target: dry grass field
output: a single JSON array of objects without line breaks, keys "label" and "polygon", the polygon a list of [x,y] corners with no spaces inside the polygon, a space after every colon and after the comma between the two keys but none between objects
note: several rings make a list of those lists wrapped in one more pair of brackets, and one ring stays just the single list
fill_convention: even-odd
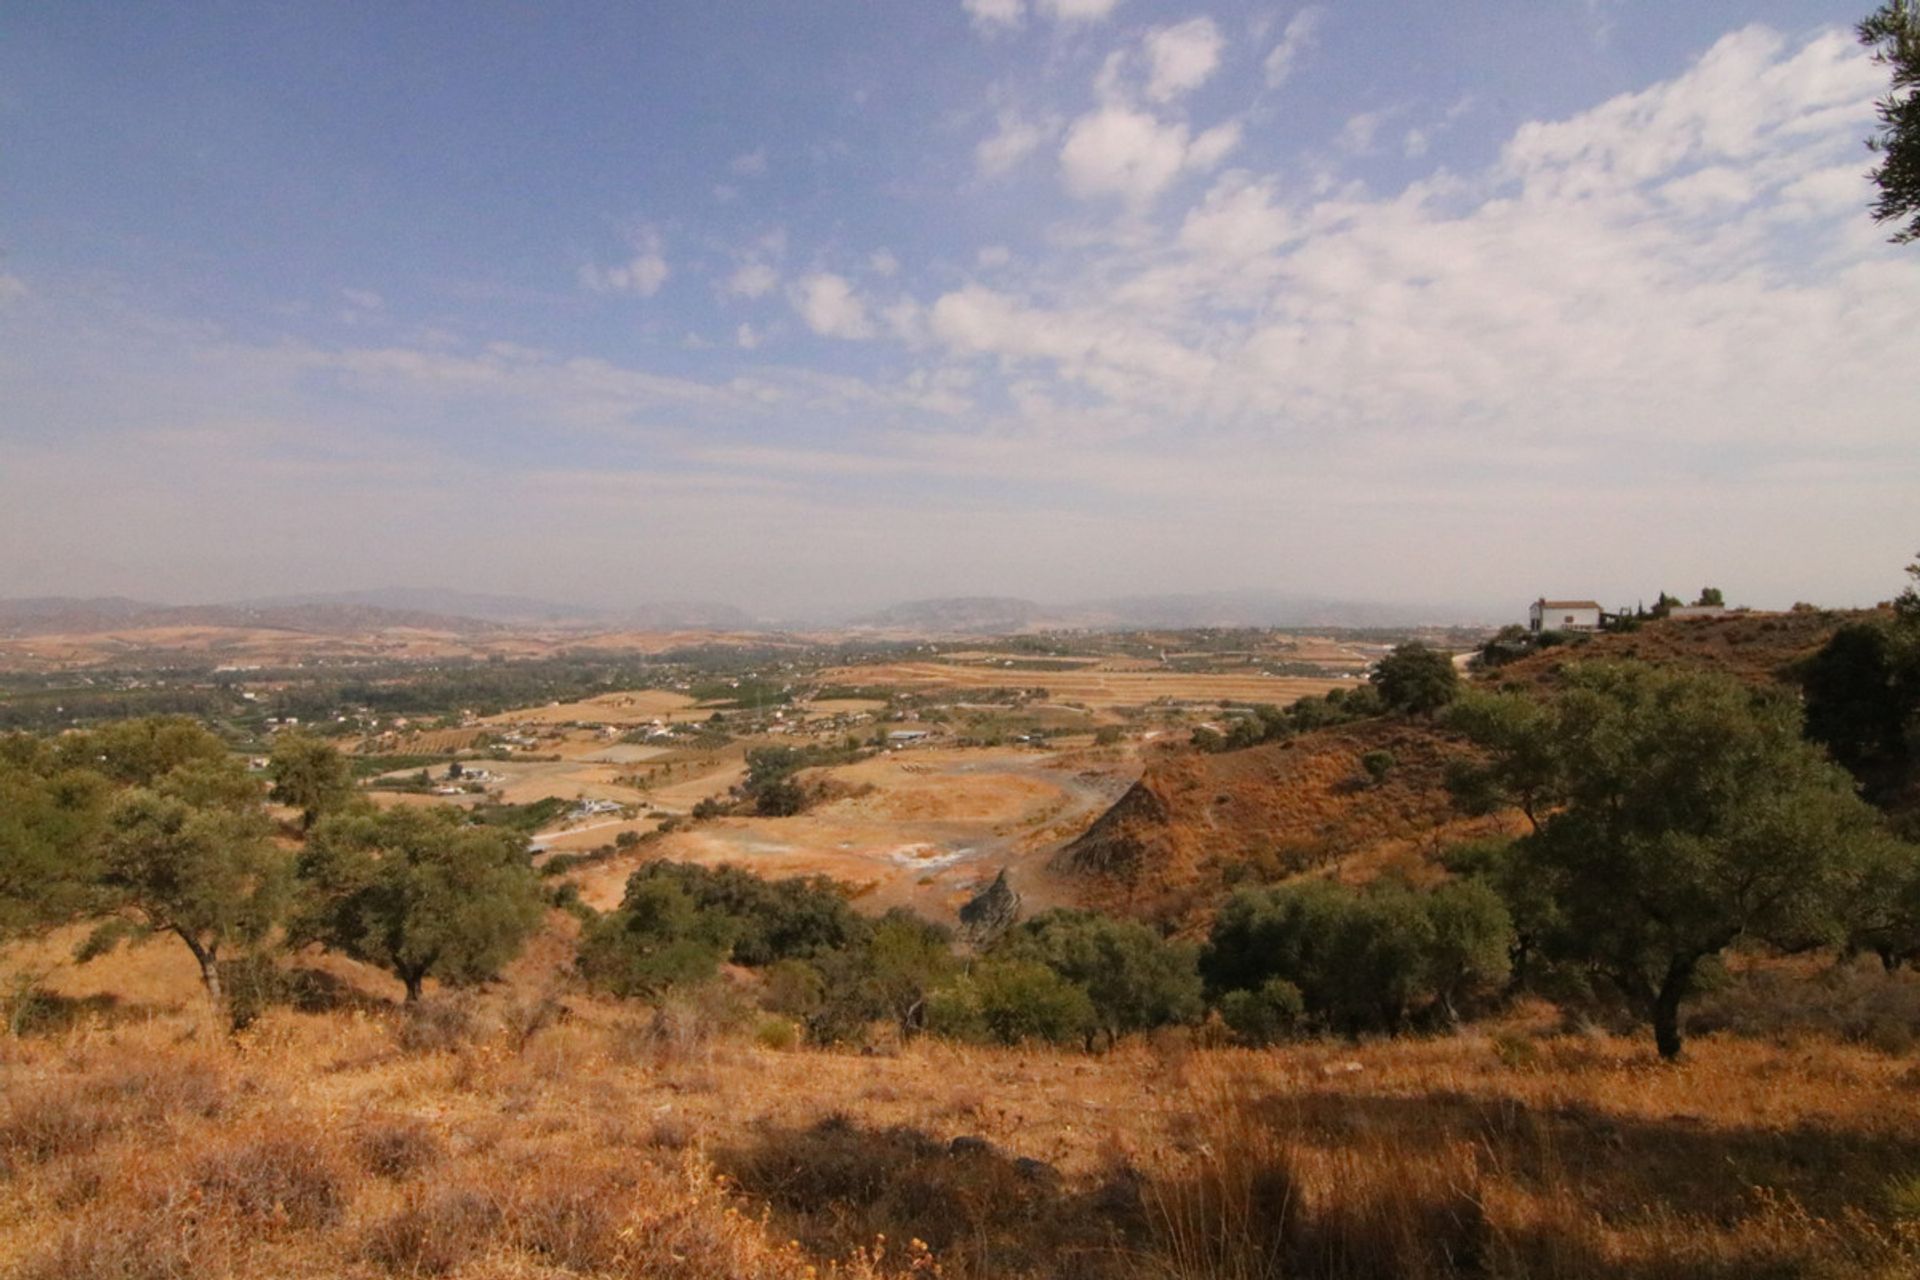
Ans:
[{"label": "dry grass field", "polygon": [[1554,1032],[1543,1013],[1453,1037],[1251,1051],[1205,1047],[1205,1035],[1173,1033],[1101,1056],[1041,1049],[982,1049],[920,1039],[871,1054],[772,1048],[727,988],[657,1009],[590,997],[569,986],[553,939],[482,996],[437,997],[416,1016],[392,1008],[393,983],[332,960],[326,1010],[278,1009],[231,1037],[201,1010],[183,948],[161,942],[49,981],[74,996],[120,986],[122,999],[0,1046],[0,1274],[31,1280],[226,1280],[233,1277],[789,1277],[909,1275],[1197,1280],[1201,1277],[1822,1278],[1912,1276],[1920,1262],[1920,1071],[1912,1059],[1818,1039],[1699,1038],[1682,1065],[1659,1065],[1643,1041]]},{"label": "dry grass field", "polygon": [[553,726],[573,723],[610,725],[628,727],[648,724],[657,719],[663,721],[701,719],[705,714],[696,711],[693,698],[668,690],[640,689],[603,694],[590,699],[517,709],[483,719],[478,723],[489,726]]},{"label": "dry grass field", "polygon": [[1144,706],[1162,700],[1215,705],[1226,702],[1287,704],[1302,697],[1352,685],[1349,680],[1278,676],[1095,669],[1038,670],[989,664],[966,664],[923,661],[864,665],[829,669],[819,675],[824,683],[863,686],[890,686],[912,691],[949,690],[962,695],[968,690],[996,688],[1044,688],[1054,701],[1077,703],[1099,710]]}]

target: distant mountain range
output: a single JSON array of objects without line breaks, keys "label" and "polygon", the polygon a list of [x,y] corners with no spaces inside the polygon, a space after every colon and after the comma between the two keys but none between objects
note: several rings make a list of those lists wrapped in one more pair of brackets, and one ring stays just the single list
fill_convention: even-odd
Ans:
[{"label": "distant mountain range", "polygon": [[[177,606],[120,597],[38,597],[0,600],[0,635],[22,636],[190,626],[252,628],[338,635],[401,628],[468,634],[527,627],[589,631],[775,631],[804,624],[763,620],[727,603],[664,602],[621,609],[588,607],[515,596],[469,593],[436,588],[393,588],[286,596],[207,605]],[[1459,620],[1460,611],[1257,592],[1130,596],[1057,606],[1017,597],[982,596],[925,598],[855,615],[816,620],[805,625],[934,636],[1003,635],[1051,629],[1394,626]]]}]

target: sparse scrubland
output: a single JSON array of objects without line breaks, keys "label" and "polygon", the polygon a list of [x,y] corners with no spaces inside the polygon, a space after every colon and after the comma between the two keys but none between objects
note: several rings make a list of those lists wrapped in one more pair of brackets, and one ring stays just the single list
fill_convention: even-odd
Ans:
[{"label": "sparse scrubland", "polygon": [[[0,933],[10,1035],[0,1042],[0,1272],[27,1277],[418,1276],[1694,1277],[1915,1275],[1920,1266],[1920,867],[1907,841],[1920,609],[1910,590],[1894,611],[1809,634],[1796,617],[1788,657],[1726,675],[1714,623],[1661,625],[1503,660],[1496,681],[1465,688],[1447,656],[1408,644],[1380,664],[1369,691],[1242,717],[1222,741],[1158,750],[1139,785],[1053,863],[1082,906],[1027,912],[1003,879],[952,929],[832,881],[642,859],[613,910],[589,907],[568,874],[536,875],[519,830],[447,811],[369,807],[324,743],[284,734],[262,781],[193,721],[147,720],[0,744]],[[777,821],[798,771],[835,761],[784,749],[760,753],[740,797]]]}]

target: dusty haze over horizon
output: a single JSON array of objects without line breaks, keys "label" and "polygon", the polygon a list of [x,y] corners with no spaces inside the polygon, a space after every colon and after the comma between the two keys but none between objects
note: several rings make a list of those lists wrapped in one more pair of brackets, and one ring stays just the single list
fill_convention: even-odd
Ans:
[{"label": "dusty haze over horizon", "polygon": [[184,604],[416,584],[610,607],[683,600],[726,602],[767,618],[819,618],[929,597],[1004,594],[1060,606],[1107,597],[1240,591],[1433,606],[1463,617],[1515,621],[1541,592],[1622,604],[1718,584],[1740,605],[1866,605],[1893,595],[1920,540],[1920,378],[1913,376],[1920,246],[1891,247],[1866,215],[1872,102],[1887,84],[1848,30],[1867,4],[1758,0],[1740,11],[1639,0],[1496,1],[1466,13],[1390,0],[1358,5],[1127,0],[949,0],[886,11],[824,5],[412,9],[15,6],[0,22],[0,596],[109,594]]}]

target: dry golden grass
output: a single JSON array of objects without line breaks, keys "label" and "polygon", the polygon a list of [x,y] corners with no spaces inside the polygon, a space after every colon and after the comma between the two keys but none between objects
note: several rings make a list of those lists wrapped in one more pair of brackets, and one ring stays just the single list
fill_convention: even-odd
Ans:
[{"label": "dry golden grass", "polygon": [[1168,670],[1141,671],[1100,668],[1050,670],[923,661],[873,664],[829,669],[818,674],[822,682],[852,685],[891,686],[918,691],[950,691],[960,699],[970,690],[994,688],[1045,688],[1055,701],[1076,703],[1097,709],[1144,706],[1161,699],[1200,703],[1249,702],[1285,705],[1305,696],[1323,694],[1334,688],[1351,687],[1348,680],[1251,674],[1188,673]]},{"label": "dry golden grass", "polygon": [[1834,1042],[1699,1038],[1682,1066],[1661,1066],[1640,1040],[1547,1034],[1543,1018],[1445,1039],[1303,1045],[1266,1053],[1204,1047],[1184,1032],[1096,1056],[918,1042],[874,1055],[765,1048],[725,992],[656,1011],[573,994],[539,1000],[511,985],[437,1015],[431,1036],[393,1012],[271,1013],[233,1039],[188,999],[171,1012],[85,1018],[69,1030],[0,1042],[0,1274],[32,1280],[236,1276],[685,1277],[941,1274],[952,1277],[1891,1276],[1916,1274],[1920,1249],[1900,1188],[1920,1170],[1920,1071],[1910,1059]]}]

